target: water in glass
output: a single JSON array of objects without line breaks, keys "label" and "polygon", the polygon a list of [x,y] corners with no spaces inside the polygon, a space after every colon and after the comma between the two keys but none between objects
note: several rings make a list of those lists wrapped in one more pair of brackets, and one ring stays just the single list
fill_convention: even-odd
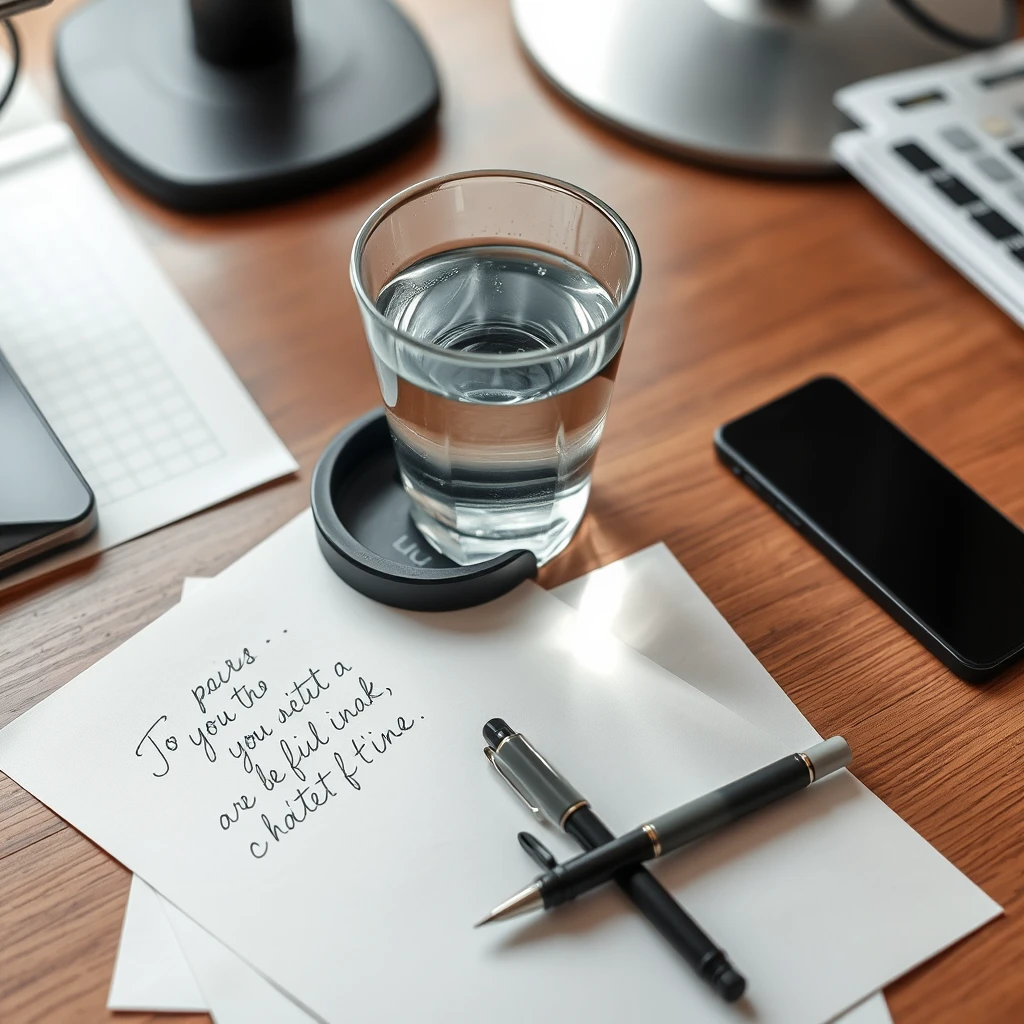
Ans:
[{"label": "water in glass", "polygon": [[[380,292],[376,307],[397,329],[428,344],[374,352],[404,482],[413,499],[414,519],[433,544],[458,562],[474,561],[517,547],[527,547],[545,562],[570,540],[585,510],[593,464],[609,404],[624,328],[618,324],[595,342],[572,350],[572,342],[602,326],[615,308],[614,300],[596,279],[574,263],[541,250],[505,245],[458,248],[423,259],[392,278]],[[454,353],[471,353],[481,358],[459,361]],[[514,365],[488,358],[515,355]]]}]

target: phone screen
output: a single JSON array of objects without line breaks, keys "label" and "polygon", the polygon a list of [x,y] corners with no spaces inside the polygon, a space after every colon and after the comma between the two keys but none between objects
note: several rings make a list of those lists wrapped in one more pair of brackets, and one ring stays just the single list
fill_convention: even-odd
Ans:
[{"label": "phone screen", "polygon": [[94,498],[68,456],[4,359],[0,356],[0,527],[71,523],[84,517],[90,510]]},{"label": "phone screen", "polygon": [[719,449],[734,453],[743,467],[753,470],[755,488],[786,500],[823,539],[832,556],[861,570],[948,648],[971,666],[992,666],[1024,647],[1024,533],[839,379],[821,377],[720,429]]}]

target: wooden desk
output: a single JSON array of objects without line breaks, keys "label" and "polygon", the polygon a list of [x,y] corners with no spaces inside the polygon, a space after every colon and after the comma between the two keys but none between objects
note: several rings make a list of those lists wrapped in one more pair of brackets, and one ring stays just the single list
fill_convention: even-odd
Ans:
[{"label": "wooden desk", "polygon": [[[504,0],[401,0],[427,37],[442,72],[444,99],[438,134],[389,166],[321,197],[269,212],[198,220],[168,214],[111,180],[157,259],[198,314],[303,468],[301,475],[125,545],[50,579],[0,596],[0,725],[6,723],[110,651],[177,601],[183,576],[218,572],[306,505],[310,470],[328,437],[378,402],[377,388],[347,277],[347,259],[357,227],[378,203],[412,181],[456,169],[500,165],[544,172],[578,183],[615,205],[635,231],[644,257],[644,279],[622,365],[586,525],[570,550],[543,573],[551,585],[663,539],[822,734],[842,732],[854,745],[857,776],[1007,909],[1007,915],[891,987],[886,994],[898,1024],[1024,1022],[1024,740],[1024,667],[977,689],[956,679],[715,462],[711,441],[716,425],[818,372],[842,374],[1016,521],[1024,524],[1024,334],[853,182],[795,183],[749,179],[686,166],[623,141],[576,112],[539,81],[517,47]],[[113,1020],[104,1008],[128,885],[127,871],[0,775],[0,1021],[11,1024]],[[51,28],[68,4],[21,19],[35,81],[55,99],[50,57]]]}]

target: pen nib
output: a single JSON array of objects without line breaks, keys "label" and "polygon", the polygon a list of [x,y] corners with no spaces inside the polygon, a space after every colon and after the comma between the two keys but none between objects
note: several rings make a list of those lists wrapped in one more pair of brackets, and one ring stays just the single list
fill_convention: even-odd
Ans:
[{"label": "pen nib", "polygon": [[543,909],[544,903],[540,882],[535,882],[515,895],[506,900],[495,908],[484,918],[476,923],[475,927]]}]

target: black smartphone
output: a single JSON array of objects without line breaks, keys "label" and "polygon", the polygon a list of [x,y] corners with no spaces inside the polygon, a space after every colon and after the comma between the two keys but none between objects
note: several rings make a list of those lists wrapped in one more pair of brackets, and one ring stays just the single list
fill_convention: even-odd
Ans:
[{"label": "black smartphone", "polygon": [[96,504],[93,492],[6,360],[0,353],[0,574],[54,550],[84,539],[95,529],[97,522]]},{"label": "black smartphone", "polygon": [[716,451],[723,462],[944,663],[966,681],[979,682],[990,678],[1024,654],[1024,532],[838,378],[820,377],[719,428],[715,437]]}]

